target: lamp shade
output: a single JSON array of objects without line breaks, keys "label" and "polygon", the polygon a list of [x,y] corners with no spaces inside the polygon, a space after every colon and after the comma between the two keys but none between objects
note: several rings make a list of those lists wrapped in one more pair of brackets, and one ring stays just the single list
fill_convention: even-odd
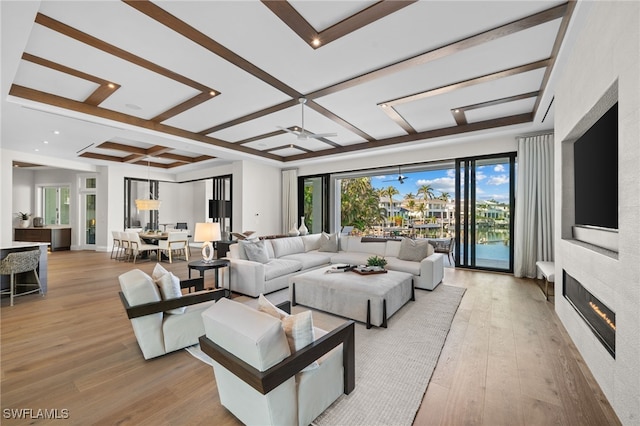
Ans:
[{"label": "lamp shade", "polygon": [[135,202],[137,210],[142,210],[140,211],[147,210],[145,211],[152,210],[159,210],[160,205],[161,201],[160,200],[148,199],[136,199]]},{"label": "lamp shade", "polygon": [[206,222],[204,223],[196,223],[195,225],[194,242],[204,242],[219,241],[221,238],[220,224],[216,222]]}]

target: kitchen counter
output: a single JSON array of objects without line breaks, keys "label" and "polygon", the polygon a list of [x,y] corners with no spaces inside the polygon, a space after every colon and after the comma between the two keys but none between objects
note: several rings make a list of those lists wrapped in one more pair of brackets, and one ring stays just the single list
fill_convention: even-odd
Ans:
[{"label": "kitchen counter", "polygon": [[49,226],[45,227],[14,228],[14,241],[39,242],[43,242],[50,243],[50,247],[51,251],[66,250],[70,250],[71,242],[71,227],[67,226]]}]

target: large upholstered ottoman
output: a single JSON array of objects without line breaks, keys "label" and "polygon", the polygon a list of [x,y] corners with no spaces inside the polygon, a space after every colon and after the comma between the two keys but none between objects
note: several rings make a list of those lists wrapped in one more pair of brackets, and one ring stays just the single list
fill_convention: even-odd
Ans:
[{"label": "large upholstered ottoman", "polygon": [[412,274],[396,271],[388,271],[380,274],[362,275],[352,271],[337,273],[325,273],[330,267],[325,267],[294,276],[289,279],[289,293],[292,306],[299,304],[309,307],[366,323],[367,327],[376,326],[387,327],[387,319],[396,312],[410,300],[415,300],[412,278]]}]

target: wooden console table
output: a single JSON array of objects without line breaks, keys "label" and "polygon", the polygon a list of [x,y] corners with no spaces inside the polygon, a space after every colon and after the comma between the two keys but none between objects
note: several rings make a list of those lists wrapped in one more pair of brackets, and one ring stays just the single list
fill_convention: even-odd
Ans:
[{"label": "wooden console table", "polygon": [[27,228],[15,228],[14,235],[14,241],[33,242],[39,242],[50,243],[50,251],[70,250],[71,242],[71,227],[29,227]]}]

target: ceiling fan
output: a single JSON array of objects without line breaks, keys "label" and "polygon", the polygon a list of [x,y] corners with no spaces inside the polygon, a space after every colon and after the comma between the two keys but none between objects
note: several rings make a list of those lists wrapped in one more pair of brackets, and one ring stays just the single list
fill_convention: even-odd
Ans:
[{"label": "ceiling fan", "polygon": [[308,132],[304,128],[304,107],[306,102],[306,98],[299,98],[299,102],[301,106],[301,116],[302,118],[301,123],[300,130],[293,130],[286,128],[278,126],[278,128],[289,133],[296,135],[298,140],[305,140],[308,138],[313,138],[318,139],[326,137],[333,137],[338,135],[335,133],[326,133],[316,134]]},{"label": "ceiling fan", "polygon": [[406,179],[409,179],[409,177],[402,175],[400,165],[398,168],[398,175],[397,179],[390,180],[384,181],[382,182],[392,182],[397,181],[401,184],[403,184]]}]

